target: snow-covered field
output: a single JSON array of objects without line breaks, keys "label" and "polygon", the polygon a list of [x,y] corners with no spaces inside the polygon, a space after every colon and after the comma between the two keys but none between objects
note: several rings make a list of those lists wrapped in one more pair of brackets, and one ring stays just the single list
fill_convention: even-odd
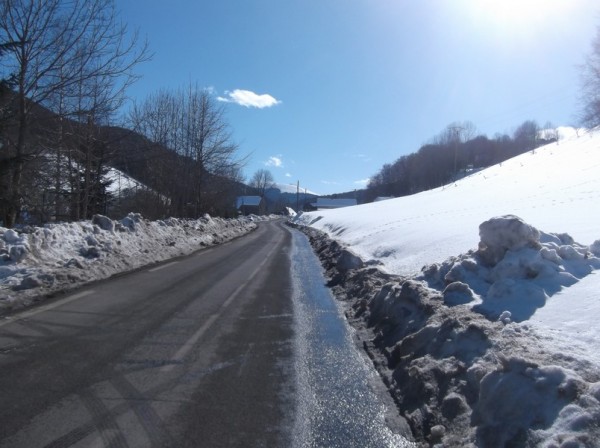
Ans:
[{"label": "snow-covered field", "polygon": [[[322,231],[363,260],[366,272],[375,266],[394,278],[387,284],[383,274],[366,280],[358,274],[347,275],[346,294],[356,315],[363,315],[380,349],[384,346],[392,384],[407,401],[404,412],[416,435],[449,446],[562,446],[600,446],[600,274],[600,131],[579,135],[562,128],[567,137],[469,176],[445,187],[402,198],[335,210],[305,213],[295,218],[295,223]],[[425,388],[419,396],[412,396],[407,385]]]},{"label": "snow-covered field", "polygon": [[28,227],[17,231],[0,227],[0,313],[23,307],[49,293],[71,289],[91,281],[107,278],[115,274],[193,252],[204,247],[224,242],[255,229],[257,217],[228,220],[206,216],[197,220],[190,220],[170,218],[158,221],[148,221],[137,214],[132,213],[118,222],[97,214],[93,220],[72,223],[50,224],[43,227]]}]

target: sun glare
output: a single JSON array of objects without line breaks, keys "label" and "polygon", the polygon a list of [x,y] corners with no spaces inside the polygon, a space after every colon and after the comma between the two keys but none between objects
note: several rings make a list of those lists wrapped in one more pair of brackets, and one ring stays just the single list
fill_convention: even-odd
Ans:
[{"label": "sun glare", "polygon": [[485,22],[493,23],[502,28],[534,27],[545,24],[543,23],[551,18],[555,18],[566,11],[574,3],[570,0],[479,0],[468,3],[476,10],[476,15],[481,18],[485,18]]},{"label": "sun glare", "polygon": [[548,2],[537,0],[481,0],[481,7],[486,9],[486,12],[499,20],[514,21],[523,18],[529,18],[542,14]]}]

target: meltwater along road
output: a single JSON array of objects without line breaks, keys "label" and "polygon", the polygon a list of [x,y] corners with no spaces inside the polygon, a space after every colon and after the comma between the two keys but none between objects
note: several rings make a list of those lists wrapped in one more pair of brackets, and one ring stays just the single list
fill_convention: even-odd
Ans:
[{"label": "meltwater along road", "polygon": [[[73,294],[0,321],[0,447],[240,447],[397,446],[401,439],[384,426],[382,407],[369,389],[364,359],[357,355],[331,298],[314,298],[328,295],[322,278],[303,279],[307,275],[319,277],[318,264],[303,236],[285,227],[282,222],[266,222],[243,238],[181,258],[88,286]],[[327,407],[341,407],[331,413]]]},{"label": "meltwater along road", "polygon": [[290,381],[292,324],[289,261],[290,233],[279,224],[266,222],[249,235],[224,245],[201,251],[193,255],[108,281],[90,285],[60,305],[43,312],[33,313],[13,322],[0,323],[0,447],[121,447],[284,446],[291,416],[293,385]]}]

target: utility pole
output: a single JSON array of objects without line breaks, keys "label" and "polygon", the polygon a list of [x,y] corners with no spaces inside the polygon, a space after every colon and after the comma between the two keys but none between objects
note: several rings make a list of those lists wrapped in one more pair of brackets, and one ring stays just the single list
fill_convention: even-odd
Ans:
[{"label": "utility pole", "polygon": [[296,213],[299,213],[299,179],[297,182],[297,194],[296,209]]}]

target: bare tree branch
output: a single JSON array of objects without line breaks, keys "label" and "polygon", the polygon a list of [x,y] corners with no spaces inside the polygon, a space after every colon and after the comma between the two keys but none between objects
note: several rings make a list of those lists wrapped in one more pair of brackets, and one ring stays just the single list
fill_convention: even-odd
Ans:
[{"label": "bare tree branch", "polygon": [[140,43],[136,32],[129,38],[125,25],[118,24],[114,0],[3,0],[0,4],[0,42],[12,42],[16,44],[6,52],[0,74],[3,79],[9,73],[15,76],[15,92],[13,106],[17,122],[16,136],[4,151],[17,162],[4,178],[4,185],[8,192],[0,204],[0,211],[7,226],[12,226],[17,219],[23,197],[22,184],[23,174],[27,167],[27,157],[40,151],[39,145],[33,145],[28,131],[33,108],[37,105],[43,105],[58,112],[64,116],[85,123],[106,120],[124,103],[126,88],[138,78],[132,69],[149,58],[147,43]]}]

